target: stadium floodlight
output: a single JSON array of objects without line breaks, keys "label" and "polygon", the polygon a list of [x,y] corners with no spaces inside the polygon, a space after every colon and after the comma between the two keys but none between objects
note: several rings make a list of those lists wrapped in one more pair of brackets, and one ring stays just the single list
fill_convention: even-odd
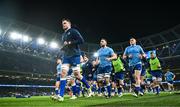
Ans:
[{"label": "stadium floodlight", "polygon": [[58,44],[55,42],[51,42],[50,45],[50,47],[54,49],[54,48],[58,48]]},{"label": "stadium floodlight", "polygon": [[39,43],[37,44],[43,45],[41,44],[45,44],[45,40],[42,38],[38,38],[37,42]]},{"label": "stadium floodlight", "polygon": [[98,57],[98,53],[96,51],[93,55],[94,57]]},{"label": "stadium floodlight", "polygon": [[30,40],[29,36],[25,35],[24,34],[22,38],[23,42],[28,42]]},{"label": "stadium floodlight", "polygon": [[10,34],[10,38],[14,40],[21,39],[22,39],[22,35],[16,32],[11,32]]}]

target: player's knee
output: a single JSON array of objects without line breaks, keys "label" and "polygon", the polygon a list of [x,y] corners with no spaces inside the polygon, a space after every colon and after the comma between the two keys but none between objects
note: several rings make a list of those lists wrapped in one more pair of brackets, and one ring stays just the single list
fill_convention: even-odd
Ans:
[{"label": "player's knee", "polygon": [[72,67],[72,69],[74,72],[77,71],[75,72],[80,71],[80,65],[79,64],[77,65]]},{"label": "player's knee", "polygon": [[71,79],[70,82],[71,85],[75,83],[75,80]]},{"label": "player's knee", "polygon": [[64,69],[61,74],[61,78],[62,78],[66,77],[67,73],[66,69],[65,71]]},{"label": "player's knee", "polygon": [[78,76],[79,74],[79,72],[75,70],[74,73],[75,76]]},{"label": "player's knee", "polygon": [[136,81],[140,81],[140,76],[139,75],[135,75],[135,77]]},{"label": "player's knee", "polygon": [[124,82],[120,82],[120,86],[123,86],[124,84]]},{"label": "player's knee", "polygon": [[58,82],[60,81],[56,82],[56,88],[59,88],[60,82]]},{"label": "player's knee", "polygon": [[69,65],[67,64],[63,64],[62,67],[62,71],[67,71],[65,72],[69,71]]}]

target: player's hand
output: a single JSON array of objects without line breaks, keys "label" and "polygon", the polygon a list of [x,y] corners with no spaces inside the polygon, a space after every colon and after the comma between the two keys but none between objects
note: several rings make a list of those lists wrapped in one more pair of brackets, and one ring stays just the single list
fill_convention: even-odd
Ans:
[{"label": "player's hand", "polygon": [[64,45],[67,45],[69,43],[66,41],[64,41]]},{"label": "player's hand", "polygon": [[126,59],[128,57],[125,55],[123,55],[123,59]]},{"label": "player's hand", "polygon": [[144,57],[140,54],[139,57],[141,59]]},{"label": "player's hand", "polygon": [[128,58],[132,58],[132,54],[130,54],[129,53]]},{"label": "player's hand", "polygon": [[111,61],[111,59],[110,58],[106,58],[107,61]]}]

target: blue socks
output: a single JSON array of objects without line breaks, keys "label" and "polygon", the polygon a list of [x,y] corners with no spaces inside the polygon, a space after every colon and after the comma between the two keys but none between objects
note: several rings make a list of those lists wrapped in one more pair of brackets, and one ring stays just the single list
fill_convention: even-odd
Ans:
[{"label": "blue socks", "polygon": [[66,83],[66,81],[67,83],[66,78],[61,78],[60,83],[60,91],[59,95],[62,97],[64,96]]},{"label": "blue socks", "polygon": [[111,96],[111,85],[110,84],[111,83],[107,84],[106,89],[107,87],[108,96]]},{"label": "blue socks", "polygon": [[135,90],[135,92],[138,96],[139,90],[140,92],[140,87],[138,87],[136,85],[134,92]]},{"label": "blue socks", "polygon": [[122,93],[122,87],[119,87],[118,90],[118,94]]},{"label": "blue socks", "polygon": [[93,84],[92,87],[92,92],[96,92],[96,84]]},{"label": "blue socks", "polygon": [[82,77],[81,81],[86,87],[88,90],[90,87],[90,86],[84,77]]},{"label": "blue socks", "polygon": [[75,94],[76,96],[76,84],[73,84],[71,88],[74,96]]},{"label": "blue socks", "polygon": [[156,92],[158,95],[160,92],[159,86],[157,86],[156,88],[155,86]]},{"label": "blue socks", "polygon": [[59,92],[59,88],[55,88],[55,93],[57,96]]}]

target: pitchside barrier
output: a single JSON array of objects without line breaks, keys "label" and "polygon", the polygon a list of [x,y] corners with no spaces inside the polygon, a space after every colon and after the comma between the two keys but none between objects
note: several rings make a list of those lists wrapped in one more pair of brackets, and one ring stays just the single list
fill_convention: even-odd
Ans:
[{"label": "pitchside barrier", "polygon": [[[22,88],[26,87],[29,88],[27,87],[36,88],[55,88],[55,86],[51,86],[37,85],[19,85],[5,84],[0,84],[0,87],[22,87]],[[180,83],[180,80],[176,80],[176,81],[173,82],[175,83]],[[168,82],[161,82],[162,84],[166,84]],[[126,85],[129,86],[129,84]]]}]

